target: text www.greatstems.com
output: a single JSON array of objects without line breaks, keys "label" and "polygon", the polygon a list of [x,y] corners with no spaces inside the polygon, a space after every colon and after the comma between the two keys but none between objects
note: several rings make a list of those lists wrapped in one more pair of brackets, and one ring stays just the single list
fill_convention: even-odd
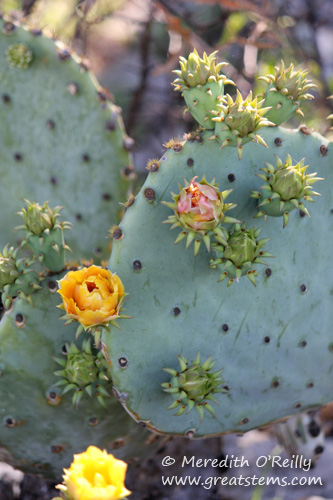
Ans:
[{"label": "text www.greatstems.com", "polygon": [[201,486],[208,490],[214,486],[220,485],[231,486],[256,486],[275,485],[284,487],[287,486],[299,486],[318,485],[322,486],[322,481],[321,477],[295,477],[291,479],[284,477],[259,477],[255,475],[247,477],[241,475],[238,477],[206,477],[208,478],[186,476],[182,477],[174,476],[163,476],[161,477],[163,486]]}]

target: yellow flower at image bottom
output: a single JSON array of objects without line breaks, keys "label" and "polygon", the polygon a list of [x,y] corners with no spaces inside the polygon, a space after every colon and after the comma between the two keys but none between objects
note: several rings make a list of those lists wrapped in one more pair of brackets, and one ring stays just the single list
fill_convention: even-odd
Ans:
[{"label": "yellow flower at image bottom", "polygon": [[64,469],[63,484],[57,486],[64,496],[64,500],[117,500],[125,497],[131,493],[125,486],[124,482],[127,468],[127,464],[121,460],[115,458],[112,454],[108,454],[105,450],[103,451],[96,447],[90,446],[85,452],[74,456],[74,460],[69,469]]}]

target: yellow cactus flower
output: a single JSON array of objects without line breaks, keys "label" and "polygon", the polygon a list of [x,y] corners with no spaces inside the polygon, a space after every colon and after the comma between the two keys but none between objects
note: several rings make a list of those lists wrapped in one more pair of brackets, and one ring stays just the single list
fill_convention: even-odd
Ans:
[{"label": "yellow cactus flower", "polygon": [[55,486],[62,492],[64,500],[117,500],[125,497],[132,493],[124,486],[127,464],[121,460],[117,459],[112,455],[94,446],[90,446],[86,451],[80,454],[74,455],[74,460],[69,469],[64,469],[63,484]]},{"label": "yellow cactus flower", "polygon": [[103,324],[107,324],[120,317],[120,313],[121,305],[125,296],[124,287],[119,277],[108,270],[93,265],[87,268],[75,271],[69,271],[62,280],[58,281],[60,289],[57,291],[61,296],[64,302],[59,307],[66,311],[66,318],[77,321],[85,328],[89,328]]}]

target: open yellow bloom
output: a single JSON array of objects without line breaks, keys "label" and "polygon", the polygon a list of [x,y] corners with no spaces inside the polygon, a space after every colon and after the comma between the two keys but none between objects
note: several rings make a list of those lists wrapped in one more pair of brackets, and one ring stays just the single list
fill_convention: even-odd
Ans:
[{"label": "open yellow bloom", "polygon": [[64,278],[58,282],[60,288],[58,292],[61,296],[63,300],[62,308],[66,311],[68,317],[81,323],[85,327],[90,327],[102,324],[106,324],[119,317],[119,313],[124,296],[125,296],[124,287],[119,277],[108,270],[93,265],[87,268],[75,271],[68,272]]},{"label": "open yellow bloom", "polygon": [[65,500],[117,500],[125,497],[131,493],[124,485],[127,464],[121,460],[115,458],[112,454],[108,454],[105,450],[103,451],[96,447],[90,446],[85,452],[74,456],[74,460],[69,469],[64,469],[63,484],[57,486],[57,489],[61,490]]}]

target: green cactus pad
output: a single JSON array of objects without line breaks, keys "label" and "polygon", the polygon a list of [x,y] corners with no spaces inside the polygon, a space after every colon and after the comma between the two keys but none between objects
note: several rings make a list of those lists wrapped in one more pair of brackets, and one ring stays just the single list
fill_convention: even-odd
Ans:
[{"label": "green cactus pad", "polygon": [[[7,21],[0,20],[0,148],[1,152],[0,169],[1,178],[0,193],[0,210],[7,223],[1,229],[0,246],[17,241],[11,230],[20,222],[15,214],[20,209],[25,198],[41,203],[48,199],[50,206],[65,206],[62,217],[77,225],[68,237],[68,243],[73,251],[73,259],[97,257],[106,259],[110,251],[110,240],[106,239],[109,228],[118,221],[121,210],[120,201],[126,201],[129,182],[128,172],[132,172],[131,161],[128,150],[132,143],[125,135],[119,108],[112,103],[106,91],[99,86],[82,61],[58,42],[45,37],[35,30],[30,32]],[[18,50],[27,63],[14,64],[14,55]],[[21,47],[26,47],[32,57],[28,64],[26,55]],[[11,54],[11,65],[6,59]]]},{"label": "green cactus pad", "polygon": [[[12,308],[3,315],[0,325],[0,398],[1,402],[0,419],[0,459],[26,472],[42,475],[53,480],[60,480],[63,468],[71,464],[74,453],[83,452],[90,444],[113,453],[116,457],[128,460],[140,458],[149,453],[156,445],[149,444],[150,435],[128,416],[114,396],[105,398],[106,410],[95,397],[89,397],[89,393],[81,400],[77,409],[73,406],[71,391],[62,395],[62,388],[58,386],[59,377],[53,373],[60,368],[54,357],[61,358],[64,362],[68,359],[66,346],[73,341],[75,334],[75,325],[65,326],[59,319],[61,312],[56,306],[59,301],[56,282],[62,275],[55,274],[47,278],[43,283],[43,288],[34,295],[33,306],[20,299],[15,300]],[[84,385],[82,375],[74,380]],[[96,390],[95,378],[89,378]],[[88,350],[86,342],[82,349]]]},{"label": "green cactus pad", "polygon": [[[209,140],[210,131],[185,142],[176,151],[169,148],[159,162],[159,169],[150,175],[120,224],[122,238],[114,242],[109,268],[119,275],[128,293],[126,311],[133,319],[119,321],[120,330],[104,334],[102,339],[111,362],[111,377],[123,404],[132,416],[152,430],[166,434],[210,436],[231,432],[244,432],[306,409],[323,405],[333,399],[332,378],[333,360],[332,319],[333,269],[328,262],[332,251],[332,236],[333,146],[319,134],[266,126],[260,131],[268,147],[262,149],[252,142],[246,143],[240,162],[235,148],[227,147],[221,150],[218,142]],[[214,178],[225,189],[234,189],[227,200],[237,205],[231,214],[251,228],[255,225],[258,202],[249,195],[263,183],[256,175],[266,162],[275,163],[275,154],[284,159],[288,153],[297,164],[304,157],[309,173],[316,172],[326,181],[320,183],[321,195],[312,206],[311,217],[303,217],[304,213],[296,210],[290,214],[290,223],[283,229],[279,218],[266,218],[259,238],[270,239],[263,250],[275,255],[268,266],[257,266],[256,289],[244,275],[230,287],[218,282],[220,272],[209,268],[210,256],[205,248],[201,247],[196,258],[185,250],[185,242],[174,245],[174,234],[163,222],[170,214],[170,209],[162,204],[185,178],[199,177]],[[160,385],[166,382],[163,367],[177,368],[175,361],[177,354],[194,360],[198,349],[203,360],[212,354],[228,388],[227,394],[214,394],[220,406],[214,406],[216,418],[207,413],[202,422],[195,411],[175,416],[167,409],[170,404],[170,395],[162,391]]]}]

